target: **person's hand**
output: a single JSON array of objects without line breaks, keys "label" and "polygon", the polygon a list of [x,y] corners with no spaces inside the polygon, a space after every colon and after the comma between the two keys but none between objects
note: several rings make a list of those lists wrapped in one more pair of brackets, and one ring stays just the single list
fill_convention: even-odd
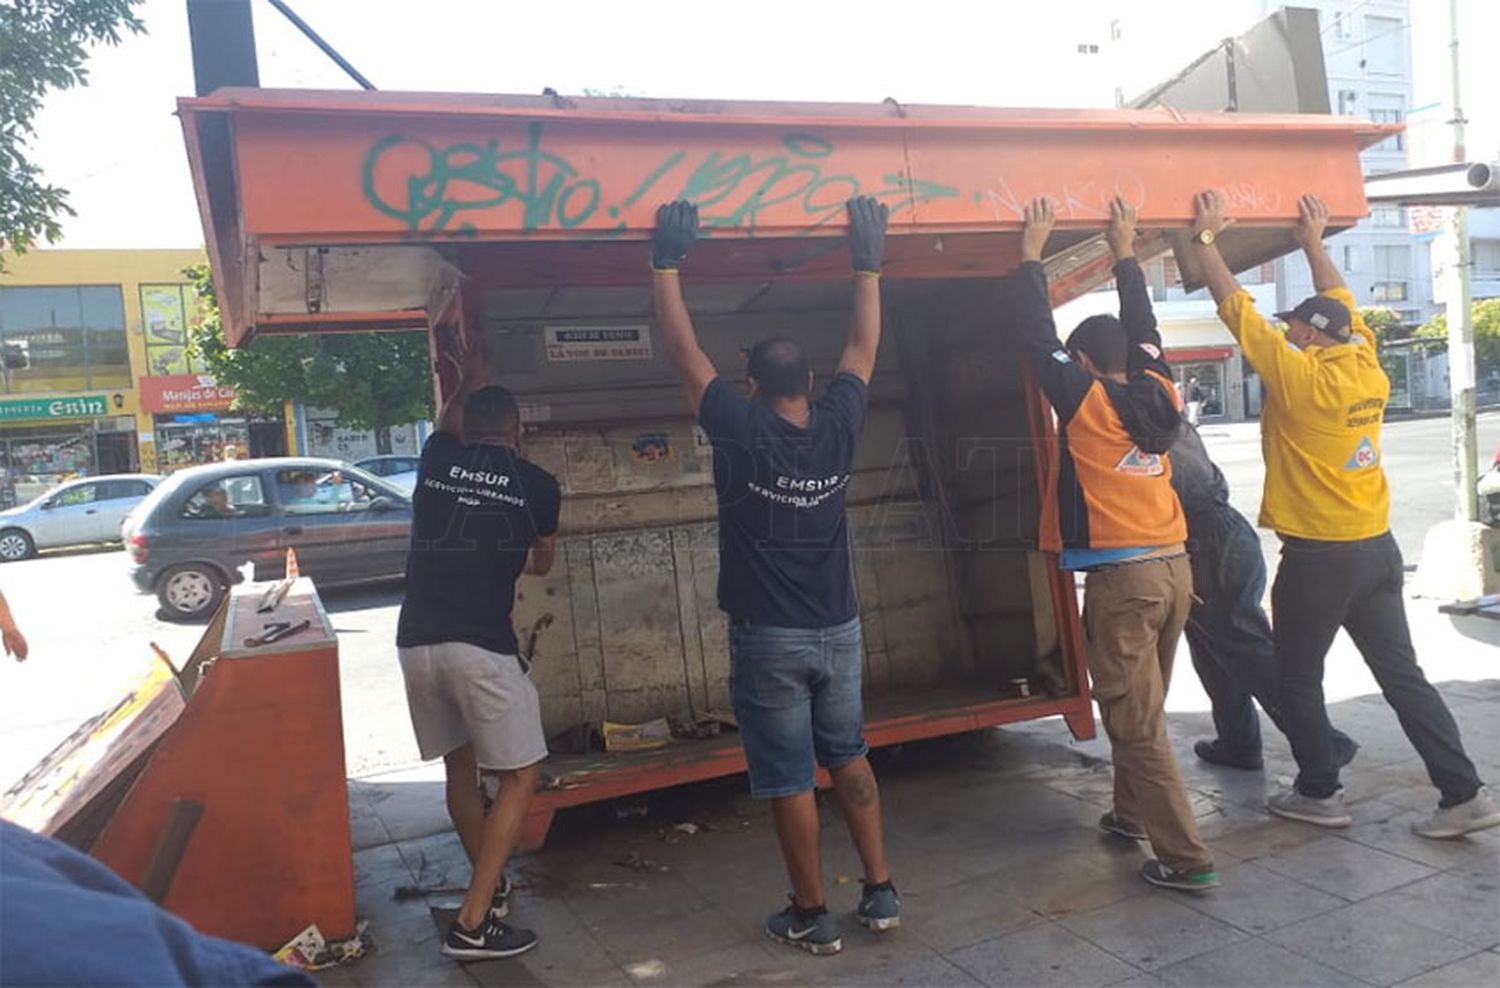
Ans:
[{"label": "person's hand", "polygon": [[1116,196],[1110,204],[1110,221],[1106,236],[1109,247],[1117,261],[1134,255],[1134,244],[1137,234],[1137,208],[1122,197]]},{"label": "person's hand", "polygon": [[1196,240],[1205,230],[1216,236],[1233,221],[1226,216],[1223,198],[1216,190],[1208,190],[1197,195],[1194,200],[1195,210],[1195,218],[1193,226],[1193,233]]},{"label": "person's hand", "polygon": [[1029,201],[1023,211],[1022,261],[1041,261],[1045,245],[1056,223],[1055,210],[1051,200],[1045,197],[1036,197]]},{"label": "person's hand", "polygon": [[485,349],[481,340],[471,338],[460,329],[456,328],[440,337],[438,360],[438,372],[460,389],[471,390],[487,379],[488,373]]},{"label": "person's hand", "polygon": [[879,274],[882,267],[884,246],[890,207],[869,196],[857,196],[848,200],[847,207],[850,223],[848,236],[854,272]]},{"label": "person's hand", "polygon": [[3,644],[6,654],[14,656],[18,662],[27,660],[29,652],[29,646],[23,634],[15,627],[3,630]]},{"label": "person's hand", "polygon": [[682,200],[659,206],[656,216],[656,224],[652,241],[652,268],[657,271],[675,271],[680,268],[697,237],[699,226],[698,207]]},{"label": "person's hand", "polygon": [[1309,194],[1301,197],[1298,204],[1299,218],[1295,233],[1296,241],[1305,249],[1320,244],[1329,221],[1329,212],[1327,206],[1319,197]]}]

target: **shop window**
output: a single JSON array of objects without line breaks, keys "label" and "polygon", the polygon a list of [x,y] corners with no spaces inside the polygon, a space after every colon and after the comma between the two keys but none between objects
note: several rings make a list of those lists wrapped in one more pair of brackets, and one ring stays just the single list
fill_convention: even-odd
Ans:
[{"label": "shop window", "polygon": [[201,321],[201,303],[196,290],[191,284],[156,284],[140,286],[143,330],[149,374],[156,376],[202,373],[201,365],[190,357],[189,346],[192,331]]},{"label": "shop window", "polygon": [[203,520],[230,518],[264,517],[270,514],[270,508],[266,501],[260,477],[252,474],[221,479],[204,485],[185,503],[181,515],[184,519]]},{"label": "shop window", "polygon": [[122,295],[118,286],[75,286],[29,287],[0,287],[0,389],[13,394],[97,388],[120,389],[132,387]]},{"label": "shop window", "polygon": [[354,474],[338,471],[323,473],[313,470],[290,469],[278,471],[276,475],[277,496],[286,514],[320,514],[368,510],[375,499],[387,493],[367,484]]}]

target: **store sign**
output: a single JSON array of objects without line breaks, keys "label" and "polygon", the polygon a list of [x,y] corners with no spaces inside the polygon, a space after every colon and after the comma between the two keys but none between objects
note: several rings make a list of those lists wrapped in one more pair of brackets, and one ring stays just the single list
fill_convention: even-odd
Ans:
[{"label": "store sign", "polygon": [[545,345],[547,360],[553,362],[613,360],[649,360],[653,356],[648,326],[633,326],[560,327],[550,326],[545,328]]},{"label": "store sign", "polygon": [[106,416],[110,414],[108,397],[101,395],[80,395],[72,396],[0,400],[0,421],[79,418]]},{"label": "store sign", "polygon": [[143,410],[152,413],[200,412],[223,411],[230,409],[236,396],[233,386],[221,385],[210,375],[169,375],[140,378],[140,403]]}]

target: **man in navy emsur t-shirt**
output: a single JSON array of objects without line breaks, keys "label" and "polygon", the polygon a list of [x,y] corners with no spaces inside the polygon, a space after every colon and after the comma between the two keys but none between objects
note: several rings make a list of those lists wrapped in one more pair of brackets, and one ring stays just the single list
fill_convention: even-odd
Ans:
[{"label": "man in navy emsur t-shirt", "polygon": [[812,374],[801,346],[789,339],[766,339],[751,349],[747,371],[748,398],[722,379],[700,347],[681,292],[678,271],[698,233],[697,206],[682,201],[660,207],[653,244],[654,298],[662,338],[688,399],[713,447],[720,534],[719,606],[730,618],[731,692],[755,797],[769,799],[793,889],[791,905],[766,922],[771,937],[818,954],[834,954],[843,946],[836,922],[826,909],[820,869],[818,812],[814,795],[814,761],[828,769],[866,874],[856,917],[873,930],[899,926],[899,902],[885,863],[878,788],[866,757],[862,726],[860,626],[850,567],[845,500],[880,337],[879,280],[888,210],[871,197],[849,201],[850,243],[855,272],[853,325],[837,371],[822,397],[812,401]]}]

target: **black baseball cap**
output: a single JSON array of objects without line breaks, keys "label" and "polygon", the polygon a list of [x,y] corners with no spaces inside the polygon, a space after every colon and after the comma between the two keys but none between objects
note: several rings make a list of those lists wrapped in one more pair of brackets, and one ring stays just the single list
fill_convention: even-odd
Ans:
[{"label": "black baseball cap", "polygon": [[1349,309],[1336,299],[1322,295],[1314,295],[1302,301],[1292,310],[1274,313],[1282,322],[1289,322],[1294,319],[1305,323],[1329,337],[1346,342],[1351,338],[1351,315]]}]

